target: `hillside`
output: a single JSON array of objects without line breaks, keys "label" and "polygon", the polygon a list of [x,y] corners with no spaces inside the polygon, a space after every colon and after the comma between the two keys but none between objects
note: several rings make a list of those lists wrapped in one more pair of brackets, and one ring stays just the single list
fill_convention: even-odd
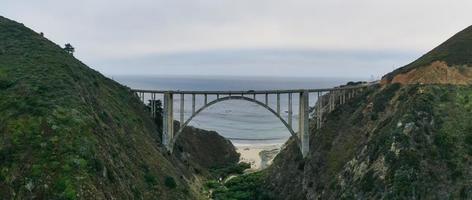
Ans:
[{"label": "hillside", "polygon": [[472,166],[472,127],[469,123],[472,119],[472,85],[472,26],[457,34],[439,46],[405,67],[400,68],[384,76],[379,86],[372,87],[347,103],[338,107],[326,116],[323,129],[311,129],[310,145],[311,149],[307,157],[303,159],[294,140],[289,141],[268,170],[265,178],[266,190],[273,191],[282,191],[276,199],[463,199],[472,199],[472,174],[470,170]]},{"label": "hillside", "polygon": [[182,133],[182,137],[179,137],[174,148],[174,155],[181,160],[185,162],[189,162],[201,169],[210,169],[223,168],[228,166],[235,165],[239,162],[240,155],[236,151],[236,149],[231,142],[214,131],[209,131],[196,128],[191,126],[187,126]]},{"label": "hillside", "polygon": [[277,191],[277,199],[443,199],[472,199],[472,174],[470,170],[472,166],[472,126],[470,122],[472,118],[472,86],[415,85],[402,87],[396,83],[382,88],[372,88],[328,115],[323,128],[319,130],[311,130],[310,151],[306,159],[302,159],[295,142],[290,141],[285,148],[277,157],[267,173],[266,182],[268,190]]},{"label": "hillside", "polygon": [[413,62],[386,75],[382,79],[382,83],[400,83],[407,84],[422,83],[429,84],[433,83],[448,84],[459,84],[463,85],[472,83],[472,26],[469,27],[458,33],[437,47]]},{"label": "hillside", "polygon": [[0,195],[0,199],[134,199],[197,199],[200,195],[189,184],[192,175],[184,169],[183,164],[164,153],[160,143],[156,126],[146,113],[146,109],[138,99],[126,88],[92,70],[59,47],[45,38],[20,24],[0,16]]},{"label": "hillside", "polygon": [[325,116],[322,129],[314,129],[315,120],[310,118],[310,150],[307,156],[303,158],[295,141],[292,137],[285,145],[270,167],[259,175],[252,177],[259,186],[254,187],[239,183],[229,191],[233,194],[247,194],[259,197],[265,194],[270,194],[271,199],[297,200],[326,199],[472,199],[472,193],[472,124],[472,92],[470,66],[472,62],[472,27],[469,27],[411,64],[385,75],[381,84],[372,86],[345,104],[339,106],[332,112]]}]

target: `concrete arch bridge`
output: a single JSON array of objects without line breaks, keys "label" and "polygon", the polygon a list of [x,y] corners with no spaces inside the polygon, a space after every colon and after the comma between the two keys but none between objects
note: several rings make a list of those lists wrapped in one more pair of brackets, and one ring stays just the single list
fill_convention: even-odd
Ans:
[{"label": "concrete arch bridge", "polygon": [[[176,140],[181,135],[184,128],[190,123],[192,119],[211,106],[218,103],[231,100],[238,100],[247,101],[258,105],[264,108],[278,118],[291,134],[296,137],[301,152],[304,158],[309,151],[309,132],[310,96],[314,96],[313,104],[315,109],[311,112],[316,116],[316,128],[322,128],[323,115],[334,110],[336,106],[341,105],[358,94],[371,84],[359,84],[361,85],[341,87],[320,89],[269,90],[228,91],[191,91],[169,90],[152,90],[132,89],[144,104],[148,100],[151,105],[151,115],[155,118],[156,101],[159,97],[163,99],[163,126],[162,141],[166,148],[172,152]],[[180,126],[178,130],[174,130],[174,97],[180,94],[180,101],[176,103],[180,104],[180,117],[179,115]],[[298,115],[298,131],[295,132],[293,121],[293,100],[295,95],[298,96]],[[184,112],[185,105],[184,100],[186,96],[191,96],[192,100],[191,116],[185,119]],[[285,119],[281,113],[281,96],[288,98],[288,115]],[[196,99],[198,97],[203,100],[203,104],[197,108]],[[269,99],[276,102],[270,103]],[[262,95],[263,100],[259,100]]]}]

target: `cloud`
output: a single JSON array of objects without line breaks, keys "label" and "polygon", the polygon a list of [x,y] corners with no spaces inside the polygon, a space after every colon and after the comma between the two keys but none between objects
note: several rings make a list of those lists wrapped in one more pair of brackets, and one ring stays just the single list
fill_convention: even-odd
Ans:
[{"label": "cloud", "polygon": [[[135,60],[147,56],[159,57],[166,54],[183,55],[187,52],[205,52],[222,49],[243,53],[241,50],[262,49],[312,49],[330,51],[348,51],[353,52],[378,51],[403,52],[407,58],[411,52],[425,52],[470,24],[472,1],[468,0],[445,1],[439,0],[387,0],[358,0],[354,1],[338,0],[256,0],[189,0],[185,1],[177,0],[100,0],[63,1],[58,0],[28,1],[24,0],[1,0],[0,5],[0,14],[21,22],[37,31],[43,31],[47,37],[60,44],[71,42],[77,49],[76,56],[87,63],[97,66],[104,72],[112,72],[111,63],[125,59]],[[303,63],[305,59],[314,60],[299,56],[289,62]],[[331,64],[342,68],[346,65],[332,60]],[[220,56],[216,58],[221,62],[229,63]],[[400,59],[395,61],[397,66],[405,61]],[[202,67],[203,71],[211,72],[210,68]],[[263,58],[256,62],[264,66]],[[389,70],[392,66],[381,66]],[[319,61],[311,64],[323,64]]]},{"label": "cloud", "polygon": [[[170,75],[176,74],[183,75],[209,75],[254,76],[292,76],[305,77],[309,76],[326,77],[346,77],[367,78],[372,75],[377,77],[382,74],[386,73],[394,68],[402,66],[419,55],[413,52],[408,53],[391,51],[326,50],[304,49],[220,49],[218,50],[186,52],[142,56],[131,58],[98,61],[99,65],[98,70],[106,71],[107,68],[113,68],[113,72],[108,73],[111,75],[134,74],[161,75],[165,74]],[[129,71],[130,66],[139,70]]]}]

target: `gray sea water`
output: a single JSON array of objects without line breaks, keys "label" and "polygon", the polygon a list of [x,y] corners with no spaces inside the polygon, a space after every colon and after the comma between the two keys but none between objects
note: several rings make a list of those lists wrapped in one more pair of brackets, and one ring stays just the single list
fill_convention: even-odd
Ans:
[{"label": "gray sea water", "polygon": [[[239,146],[260,144],[264,145],[284,143],[289,137],[290,133],[277,117],[263,107],[251,102],[239,100],[230,100],[215,104],[202,112],[193,119],[189,125],[208,130],[213,130],[230,139],[235,145]],[[358,79],[340,78],[311,78],[289,77],[213,77],[169,76],[125,76],[124,75],[111,77],[115,80],[131,88],[136,89],[173,90],[244,90],[296,89],[323,88],[334,87],[345,83],[349,81],[358,81]],[[192,108],[191,95],[184,96],[184,114],[186,120],[191,116]],[[294,114],[293,123],[295,131],[297,131],[298,117],[298,99],[297,95],[293,95],[293,112]],[[288,95],[281,95],[281,108],[284,119],[287,119],[288,103]],[[174,119],[179,120],[180,95],[174,95]],[[276,96],[269,96],[269,104],[275,111],[276,107]],[[196,101],[196,110],[203,105],[203,96],[197,96]],[[310,96],[310,105],[313,106],[316,101],[315,93]],[[257,99],[264,103],[265,96],[260,94]],[[208,96],[208,102],[217,97]]]}]

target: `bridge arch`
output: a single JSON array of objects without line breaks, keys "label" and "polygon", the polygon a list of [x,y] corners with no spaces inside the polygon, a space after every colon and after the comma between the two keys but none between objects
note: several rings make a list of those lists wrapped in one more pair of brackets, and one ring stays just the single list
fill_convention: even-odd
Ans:
[{"label": "bridge arch", "polygon": [[[263,107],[264,108],[277,117],[287,129],[290,133],[293,136],[297,136],[297,134],[293,129],[293,127],[289,124],[285,120],[279,113],[266,104],[253,98],[251,98],[244,96],[228,96],[224,97],[218,98],[210,102],[209,102],[197,110],[186,120],[181,125],[178,130],[173,137],[170,142],[170,151],[173,151],[173,146],[181,134],[182,134],[183,130],[192,120],[194,118],[203,111],[212,106],[218,103],[231,100],[239,100],[251,102]],[[299,137],[294,137],[296,138],[298,143],[299,143]]]}]

